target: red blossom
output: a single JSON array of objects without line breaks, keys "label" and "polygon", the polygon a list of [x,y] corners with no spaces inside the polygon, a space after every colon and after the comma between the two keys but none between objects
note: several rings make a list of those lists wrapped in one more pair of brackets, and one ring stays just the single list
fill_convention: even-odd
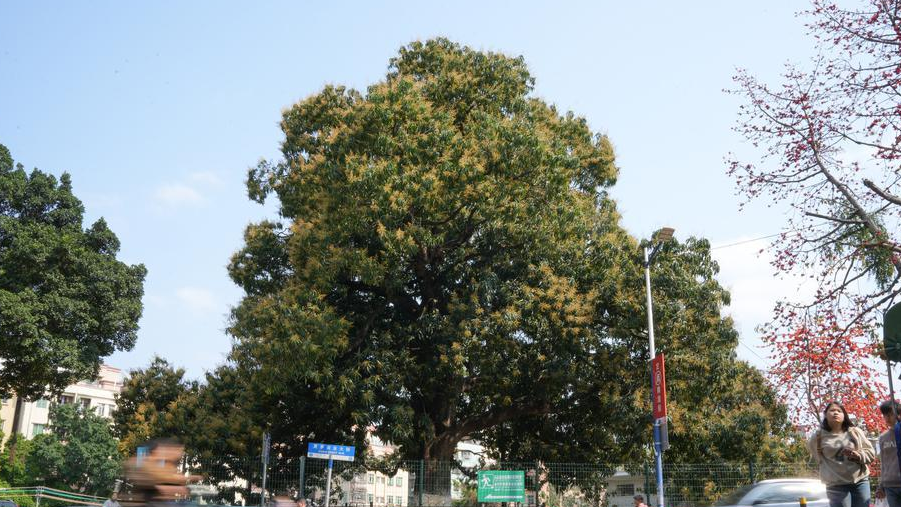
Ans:
[{"label": "red blossom", "polygon": [[830,401],[837,400],[870,431],[882,431],[883,421],[877,409],[878,404],[887,396],[885,387],[878,379],[880,373],[874,367],[879,346],[870,329],[859,325],[846,330],[839,324],[837,313],[828,311],[816,316],[802,315],[783,306],[780,312],[782,317],[777,326],[770,326],[763,340],[770,347],[774,363],[767,372],[769,379],[786,404],[792,409],[791,419],[801,429],[809,429],[816,426],[821,417],[824,405]]}]

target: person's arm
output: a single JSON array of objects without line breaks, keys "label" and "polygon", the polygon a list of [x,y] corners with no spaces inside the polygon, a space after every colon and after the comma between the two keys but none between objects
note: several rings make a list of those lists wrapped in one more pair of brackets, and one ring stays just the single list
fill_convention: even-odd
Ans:
[{"label": "person's arm", "polygon": [[880,460],[880,469],[881,469],[876,490],[876,494],[877,498],[881,498],[880,494],[884,494],[883,484],[883,480],[885,476],[885,463],[883,454],[883,450],[885,447],[883,444],[883,439],[888,435],[888,431],[887,433],[882,434],[877,441],[878,449]]},{"label": "person's arm", "polygon": [[871,443],[864,432],[858,428],[853,428],[856,429],[861,442],[859,452],[861,456],[861,463],[868,464],[875,459],[875,450]]},{"label": "person's arm", "polygon": [[814,460],[818,463],[821,461],[821,457],[819,437],[819,430],[817,430],[810,438],[807,443],[807,447],[810,454]]}]

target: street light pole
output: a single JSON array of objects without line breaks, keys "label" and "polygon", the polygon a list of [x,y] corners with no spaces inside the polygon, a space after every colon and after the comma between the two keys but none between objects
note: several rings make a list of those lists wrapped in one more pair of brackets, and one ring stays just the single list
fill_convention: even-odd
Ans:
[{"label": "street light pole", "polygon": [[[649,245],[644,248],[645,284],[646,289],[649,349],[650,361],[656,357],[653,312],[653,307],[651,290],[650,267],[663,242],[671,239],[674,231],[672,228],[662,228],[655,236],[655,242],[653,248]],[[661,429],[659,421],[655,419],[653,423],[653,430],[657,492],[658,507],[664,507],[664,489]],[[652,371],[651,376],[651,392],[653,397],[654,380]]]},{"label": "street light pole", "polygon": [[[656,358],[653,312],[650,275],[650,263],[652,252],[650,247],[646,246],[644,250],[645,286],[646,284],[647,314],[648,326],[649,348],[650,359]],[[656,247],[653,252],[656,253]]]}]

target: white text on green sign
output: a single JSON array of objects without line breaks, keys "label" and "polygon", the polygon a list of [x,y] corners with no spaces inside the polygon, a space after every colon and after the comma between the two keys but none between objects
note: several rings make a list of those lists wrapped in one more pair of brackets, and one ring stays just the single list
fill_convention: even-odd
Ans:
[{"label": "white text on green sign", "polygon": [[480,471],[477,476],[478,484],[478,502],[525,502],[525,475],[524,471]]}]

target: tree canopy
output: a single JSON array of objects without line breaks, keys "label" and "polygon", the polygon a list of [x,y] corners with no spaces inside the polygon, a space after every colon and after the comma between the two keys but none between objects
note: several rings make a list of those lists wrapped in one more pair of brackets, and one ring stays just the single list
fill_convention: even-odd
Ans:
[{"label": "tree canopy", "polygon": [[870,432],[880,432],[886,428],[880,412],[873,409],[888,397],[888,391],[881,381],[882,372],[874,369],[872,358],[878,354],[880,344],[876,343],[865,327],[855,326],[849,330],[844,328],[834,320],[818,320],[809,327],[805,326],[764,336],[764,341],[773,351],[774,362],[768,371],[771,382],[786,402],[794,408],[791,419],[797,427],[810,430],[818,427],[822,420],[822,412],[828,400],[841,400],[847,411]]},{"label": "tree canopy", "polygon": [[735,94],[742,99],[736,131],[753,144],[753,151],[742,157],[732,156],[728,170],[747,199],[784,204],[789,210],[784,230],[772,244],[773,266],[777,272],[811,280],[816,288],[812,297],[790,297],[777,302],[773,320],[763,328],[765,342],[772,346],[777,362],[768,373],[785,398],[797,408],[797,422],[807,427],[818,419],[822,403],[837,396],[874,430],[883,424],[871,406],[886,395],[872,358],[881,351],[873,329],[881,323],[880,315],[898,301],[901,290],[901,201],[898,191],[901,144],[901,101],[897,92],[901,79],[901,21],[899,0],[866,0],[854,2],[812,1],[812,8],[803,14],[817,49],[810,62],[787,65],[779,84],[763,83],[746,69],[737,73]]},{"label": "tree canopy", "polygon": [[86,229],[82,228],[84,207],[72,192],[71,178],[65,172],[59,179],[36,169],[27,174],[21,164],[15,165],[8,149],[0,144],[0,396],[8,397],[13,394],[27,398],[40,397],[48,388],[57,391],[78,380],[94,377],[103,358],[118,350],[129,350],[134,344],[142,309],[143,282],[146,272],[143,265],[128,265],[115,258],[121,244],[102,218]]},{"label": "tree canopy", "polygon": [[257,454],[262,431],[259,426],[253,426],[244,411],[256,410],[248,396],[245,379],[239,378],[234,367],[224,365],[207,373],[203,382],[185,380],[185,369],[175,367],[163,358],[155,357],[146,368],[137,369],[130,372],[117,399],[117,410],[113,416],[113,430],[120,443],[120,448],[125,455],[133,454],[138,446],[151,439],[161,437],[176,437],[184,443],[188,452],[195,457],[203,459],[240,457]]},{"label": "tree canopy", "polygon": [[141,444],[153,438],[181,436],[189,429],[187,422],[196,404],[197,383],[184,379],[184,369],[172,367],[166,360],[156,356],[147,368],[131,371],[123,384],[123,388],[116,398],[117,411],[113,414],[114,432],[125,455],[131,454]]},{"label": "tree canopy", "polygon": [[99,495],[106,494],[112,490],[121,470],[121,458],[116,440],[113,435],[108,421],[91,410],[72,404],[52,405],[50,413],[50,431],[35,437],[26,448],[25,468],[32,485],[36,484]]},{"label": "tree canopy", "polygon": [[[483,439],[501,456],[610,462],[646,455],[650,432],[646,326],[639,242],[622,229],[615,204],[607,193],[619,173],[610,139],[591,130],[585,118],[562,112],[532,94],[533,80],[522,58],[476,51],[444,39],[408,44],[391,63],[386,77],[363,92],[332,85],[290,107],[283,115],[283,161],[263,161],[249,172],[249,197],[261,202],[273,195],[278,198],[280,219],[253,224],[246,229],[244,247],[233,256],[228,272],[246,294],[233,312],[229,329],[235,339],[230,366],[245,385],[255,424],[269,428],[282,454],[301,455],[307,441],[364,443],[367,430],[399,447],[399,459],[451,459],[457,442],[466,437]],[[717,426],[723,446],[712,451],[720,460],[764,448],[732,450],[725,421],[764,421],[756,430],[775,447],[786,428],[784,409],[775,401],[759,373],[734,359],[737,335],[730,321],[719,316],[729,294],[714,280],[718,269],[704,239],[666,245],[653,272],[661,350],[672,364],[674,447],[697,456],[696,426]],[[743,392],[738,380],[756,387]]]}]

